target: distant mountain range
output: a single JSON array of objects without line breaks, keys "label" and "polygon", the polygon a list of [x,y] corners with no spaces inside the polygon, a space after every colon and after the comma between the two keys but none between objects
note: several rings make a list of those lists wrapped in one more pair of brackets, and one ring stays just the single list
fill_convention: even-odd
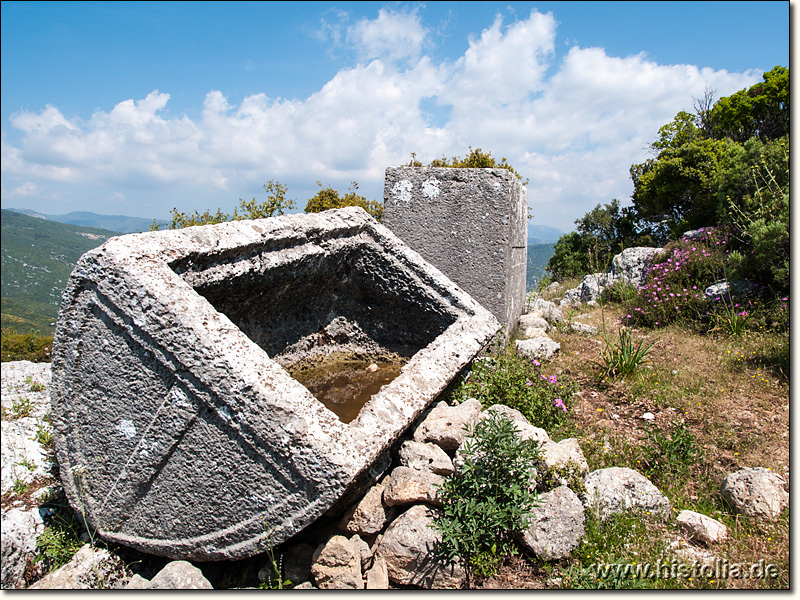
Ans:
[{"label": "distant mountain range", "polygon": [[[91,212],[77,211],[61,215],[49,215],[26,209],[11,208],[7,210],[23,214],[35,218],[73,225],[103,229],[121,233],[133,233],[149,231],[153,219],[140,218],[117,215],[102,215]],[[157,221],[161,225],[168,224],[168,221]]]},{"label": "distant mountain range", "polygon": [[[11,328],[24,334],[33,329],[52,335],[63,289],[75,264],[82,254],[100,245],[115,235],[149,230],[151,220],[117,215],[109,216],[86,212],[75,212],[63,215],[47,215],[24,209],[3,209],[1,254],[2,274],[2,329]],[[544,268],[553,253],[553,244],[561,234],[559,230],[546,226],[528,225],[529,238],[527,275],[527,291],[536,287],[545,273]]]},{"label": "distant mountain range", "polygon": [[9,210],[1,210],[0,227],[2,231],[0,248],[2,311],[2,328],[10,327],[21,333],[27,333],[34,328],[42,333],[52,334],[63,289],[74,266],[81,255],[120,233],[104,229],[76,226],[33,217]]},{"label": "distant mountain range", "polygon": [[547,226],[528,224],[528,244],[543,244],[554,243],[565,233],[555,228]]}]

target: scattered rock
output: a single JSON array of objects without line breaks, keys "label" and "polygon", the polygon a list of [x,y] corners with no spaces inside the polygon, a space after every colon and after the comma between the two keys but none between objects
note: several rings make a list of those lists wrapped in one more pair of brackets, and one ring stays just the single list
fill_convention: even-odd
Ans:
[{"label": "scattered rock", "polygon": [[597,334],[598,330],[597,327],[582,323],[576,322],[570,322],[570,328],[575,332],[588,334],[592,335]]},{"label": "scattered rock", "polygon": [[364,589],[361,566],[362,562],[362,552],[359,543],[353,543],[343,536],[334,536],[326,543],[321,545],[314,553],[311,570],[313,581],[319,589]]},{"label": "scattered rock", "polygon": [[577,480],[583,480],[590,469],[576,438],[567,438],[557,443],[550,441],[543,444],[541,449],[543,461],[547,471],[547,476],[544,480],[552,487],[574,485]]},{"label": "scattered rock", "polygon": [[427,589],[440,588],[461,588],[465,581],[465,573],[459,562],[447,562],[436,555],[436,549],[442,538],[434,525],[438,510],[422,505],[415,505],[395,520],[387,529],[376,551],[376,559],[384,558],[390,580],[400,585],[413,585]]},{"label": "scattered rock", "polygon": [[723,541],[727,536],[727,529],[725,525],[718,521],[703,514],[688,510],[684,510],[678,515],[677,520],[678,527],[683,531],[691,538],[707,544],[711,544]]},{"label": "scattered rock", "polygon": [[94,549],[87,543],[78,551],[68,563],[48,574],[40,580],[32,585],[27,589],[82,589],[113,588],[123,576],[123,568],[118,558],[114,556],[106,549]]},{"label": "scattered rock", "polygon": [[520,317],[519,324],[519,334],[523,337],[527,338],[534,337],[538,337],[535,332],[545,332],[551,327],[547,320],[540,316],[535,314],[525,314]]},{"label": "scattered rock", "polygon": [[388,483],[384,491],[384,502],[391,507],[418,502],[424,502],[441,507],[438,486],[442,485],[444,481],[443,477],[429,471],[422,471],[400,466],[393,470]]},{"label": "scattered rock", "polygon": [[24,572],[36,554],[36,538],[45,530],[44,522],[38,510],[26,511],[18,509],[11,509],[2,513],[2,575],[1,580],[3,589],[21,589],[25,587]]},{"label": "scattered rock", "polygon": [[436,444],[416,442],[410,440],[403,443],[398,452],[400,463],[403,466],[422,471],[427,470],[439,475],[446,476],[454,472],[452,461],[443,449]]},{"label": "scattered rock", "polygon": [[464,426],[472,423],[477,417],[481,410],[481,403],[476,399],[471,398],[459,405],[450,406],[444,401],[439,402],[417,428],[413,436],[414,441],[426,443],[433,443],[448,451],[457,449],[463,440],[465,435]]},{"label": "scattered rock", "polygon": [[563,312],[552,302],[537,298],[529,310],[526,316],[533,317],[541,317],[551,324],[563,320]]},{"label": "scattered rock", "polygon": [[516,341],[516,347],[517,351],[531,358],[540,358],[548,361],[555,353],[560,350],[560,344],[546,336],[541,337]]},{"label": "scattered rock", "polygon": [[374,561],[372,568],[366,573],[366,589],[371,590],[380,590],[389,589],[389,580],[387,567],[384,558],[379,558]]},{"label": "scattered rock", "polygon": [[530,512],[531,525],[517,535],[517,540],[527,549],[540,558],[547,561],[558,560],[567,556],[577,547],[585,533],[584,528],[585,519],[583,506],[577,494],[564,485],[538,497],[539,505]]},{"label": "scattered rock", "polygon": [[384,527],[396,514],[396,509],[386,503],[383,498],[385,486],[381,484],[377,484],[368,490],[365,496],[345,514],[338,526],[346,532],[364,535],[372,535],[381,531]]},{"label": "scattered rock", "polygon": [[650,412],[644,412],[646,413],[642,414],[640,418],[646,421],[653,421],[655,418],[654,414]]},{"label": "scattered rock", "polygon": [[646,477],[631,469],[619,467],[611,467],[594,471],[588,474],[585,480],[586,492],[585,506],[599,512],[601,518],[605,519],[614,514],[630,511],[636,511],[664,518],[669,514],[670,502]]},{"label": "scattered rock", "polygon": [[297,590],[315,590],[320,588],[315,587],[311,582],[307,581],[294,586],[292,589]]},{"label": "scattered rock", "polygon": [[785,490],[786,481],[783,477],[763,467],[745,468],[729,475],[723,480],[720,490],[723,497],[736,513],[751,517],[764,517],[772,520],[776,520],[784,508],[788,505],[789,495]]},{"label": "scattered rock", "polygon": [[549,436],[545,430],[541,428],[533,426],[521,412],[501,404],[497,404],[491,406],[479,416],[479,420],[487,417],[488,413],[500,413],[513,421],[515,425],[517,432],[521,439],[532,439],[543,443],[550,440]]}]

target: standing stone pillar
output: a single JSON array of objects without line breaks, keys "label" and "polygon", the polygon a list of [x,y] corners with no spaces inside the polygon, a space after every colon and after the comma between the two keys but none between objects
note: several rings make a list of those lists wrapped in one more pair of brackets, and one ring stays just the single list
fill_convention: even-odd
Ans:
[{"label": "standing stone pillar", "polygon": [[516,326],[523,311],[526,287],[527,257],[527,191],[521,181],[507,169],[408,167],[391,167],[386,170],[382,223],[492,313],[501,322],[507,338]]}]

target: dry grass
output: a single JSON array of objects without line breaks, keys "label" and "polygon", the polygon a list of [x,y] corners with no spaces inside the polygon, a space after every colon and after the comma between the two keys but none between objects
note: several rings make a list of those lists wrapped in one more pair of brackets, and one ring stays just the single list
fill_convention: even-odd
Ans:
[{"label": "dry grass", "polygon": [[[710,549],[716,557],[739,563],[758,563],[759,559],[779,565],[779,580],[683,581],[678,587],[725,587],[732,588],[787,587],[789,579],[789,553],[788,508],[777,523],[758,522],[733,515],[718,492],[724,476],[744,467],[767,467],[789,480],[789,426],[788,335],[749,333],[742,337],[694,334],[677,325],[657,331],[633,329],[634,341],[654,341],[650,363],[626,380],[604,377],[599,365],[605,340],[614,341],[624,315],[610,308],[582,308],[578,321],[597,326],[601,332],[594,336],[569,332],[563,327],[549,333],[562,347],[552,364],[555,369],[578,380],[580,391],[573,401],[573,420],[569,427],[558,434],[578,437],[592,469],[613,466],[626,466],[643,471],[648,456],[645,429],[655,427],[667,433],[680,424],[690,432],[703,457],[689,465],[667,465],[667,473],[650,473],[653,480],[671,500],[676,511],[690,508],[720,520],[729,527],[730,537],[723,545]],[[652,541],[678,536],[674,523],[667,523],[659,535],[659,527],[651,526]],[[650,424],[641,417],[648,411],[655,416]],[[639,548],[638,555],[648,555],[647,548]]]}]

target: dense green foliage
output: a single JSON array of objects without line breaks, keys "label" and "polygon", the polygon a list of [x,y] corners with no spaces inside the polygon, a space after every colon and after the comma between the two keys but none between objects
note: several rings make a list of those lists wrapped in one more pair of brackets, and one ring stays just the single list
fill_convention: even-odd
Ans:
[{"label": "dense green foliage", "polygon": [[634,187],[632,207],[620,208],[616,199],[604,206],[599,205],[576,222],[577,231],[560,238],[547,268],[558,280],[605,269],[613,255],[630,246],[660,246],[670,240],[677,240],[685,231],[711,227],[719,228],[727,238],[728,256],[718,265],[716,276],[747,280],[780,296],[789,293],[789,70],[778,66],[764,74],[762,82],[715,102],[710,91],[695,107],[695,114],[682,111],[661,128],[651,147],[655,155],[630,169]]},{"label": "dense green foliage", "polygon": [[509,348],[505,350],[497,350],[483,358],[475,361],[467,378],[453,392],[454,401],[460,402],[468,398],[478,399],[485,408],[494,404],[502,404],[520,411],[533,425],[549,430],[564,421],[572,397],[576,389],[575,383],[567,377],[546,372],[545,366],[538,360],[528,358]]},{"label": "dense green foliage", "polygon": [[379,221],[383,211],[383,203],[373,200],[368,200],[363,196],[357,194],[358,184],[354,181],[346,194],[340,195],[338,191],[330,187],[323,188],[321,182],[317,181],[320,191],[313,197],[309,199],[305,209],[305,213],[318,213],[325,210],[342,208],[350,206],[359,206]]},{"label": "dense green foliage", "polygon": [[18,333],[10,328],[3,328],[0,334],[0,358],[2,362],[25,360],[38,363],[43,362],[50,362],[53,338],[52,336],[44,336],[35,331],[25,334]]},{"label": "dense green foliage", "polygon": [[[168,225],[168,229],[178,229],[186,227],[221,223],[229,221],[265,218],[284,214],[284,211],[294,208],[294,202],[286,198],[287,186],[275,181],[271,180],[263,186],[267,196],[266,200],[259,202],[254,198],[249,201],[240,198],[238,207],[234,208],[234,212],[230,214],[223,213],[219,207],[214,214],[208,210],[201,214],[197,210],[192,214],[180,212],[175,208],[171,210],[172,220]],[[160,224],[155,219],[151,225],[150,230],[159,230]]]},{"label": "dense green foliage", "polygon": [[468,575],[490,576],[495,572],[502,558],[517,551],[513,534],[527,526],[526,520],[535,503],[535,497],[530,488],[539,457],[538,441],[520,439],[513,421],[504,415],[491,411],[476,424],[469,428],[461,452],[465,463],[455,474],[445,479],[441,492],[443,505],[441,517],[437,519],[436,526],[442,537],[440,552],[449,559],[460,557]]},{"label": "dense green foliage", "polygon": [[[447,168],[497,168],[506,169],[512,172],[518,179],[522,179],[521,175],[508,163],[505,157],[501,158],[499,162],[491,155],[491,151],[485,152],[480,148],[473,149],[470,145],[468,154],[463,158],[455,156],[450,159],[444,158],[432,160],[428,166],[432,167]],[[416,153],[412,153],[409,163],[404,166],[415,167],[422,167],[426,165],[416,159]]]},{"label": "dense green foliage", "polygon": [[82,254],[98,246],[118,233],[111,231],[64,224],[34,217],[8,210],[2,210],[2,331],[12,329],[21,332],[37,329],[44,332],[52,333],[63,289],[75,264]]}]

